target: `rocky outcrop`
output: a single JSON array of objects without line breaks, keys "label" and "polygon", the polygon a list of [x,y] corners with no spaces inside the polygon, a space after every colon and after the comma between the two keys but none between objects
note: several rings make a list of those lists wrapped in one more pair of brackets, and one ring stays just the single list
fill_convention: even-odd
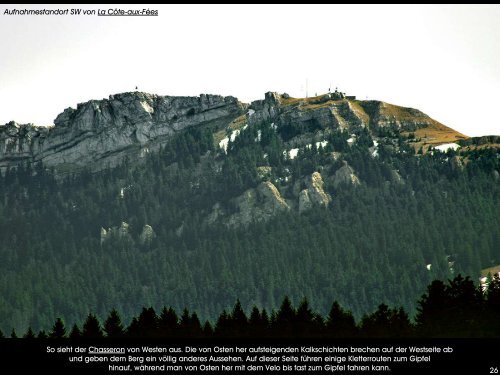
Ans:
[{"label": "rocky outcrop", "polygon": [[449,161],[450,166],[453,171],[459,171],[463,170],[464,167],[462,159],[458,156],[456,155],[452,157],[451,158]]},{"label": "rocky outcrop", "polygon": [[332,179],[333,186],[336,190],[339,186],[346,185],[359,185],[360,183],[359,179],[356,175],[353,168],[345,161],[343,163],[344,165],[336,171]]},{"label": "rocky outcrop", "polygon": [[0,168],[4,169],[24,161],[33,162],[42,161],[45,166],[62,170],[87,166],[95,170],[118,164],[126,156],[141,156],[150,149],[158,147],[175,133],[186,128],[206,124],[225,125],[245,112],[246,106],[233,97],[224,97],[216,95],[202,95],[198,97],[179,97],[161,96],[138,92],[111,95],[108,99],[94,100],[78,105],[76,109],[67,108],[55,119],[53,127],[38,127],[31,124],[19,124],[11,122],[0,127]]},{"label": "rocky outcrop", "polygon": [[[233,199],[231,205],[235,208],[230,214],[228,209],[224,209],[220,203],[215,204],[205,221],[209,225],[219,222],[231,227],[245,226],[252,222],[267,221],[278,213],[289,210],[296,210],[300,213],[318,206],[327,206],[332,200],[331,196],[324,190],[324,183],[320,172],[314,172],[309,176],[297,182],[293,199],[285,200],[275,185],[269,181],[262,182],[255,188],[246,190],[243,194]],[[301,186],[305,188],[300,191],[296,190]]]},{"label": "rocky outcrop", "polygon": [[139,237],[139,240],[142,245],[145,245],[151,243],[155,235],[153,228],[149,225],[147,224],[145,225],[144,225],[143,229]]},{"label": "rocky outcrop", "polygon": [[298,208],[300,213],[310,209],[315,205],[326,206],[330,203],[332,199],[329,194],[324,191],[324,183],[321,175],[319,172],[315,172],[306,179],[306,184],[307,188],[300,191],[298,199]]},{"label": "rocky outcrop", "polygon": [[274,211],[279,211],[284,209],[288,209],[289,207],[285,200],[281,197],[280,193],[274,184],[268,181],[267,181],[260,184],[257,188],[257,192],[263,197],[264,201],[270,205],[271,211],[276,212]]},{"label": "rocky outcrop", "polygon": [[120,239],[131,238],[130,236],[129,229],[129,224],[125,222],[122,222],[119,227],[113,227],[109,228],[106,230],[105,228],[101,227],[100,234],[100,239],[101,245],[106,241],[107,241],[112,238],[116,239]]},{"label": "rocky outcrop", "polygon": [[299,193],[299,203],[298,201],[299,207],[299,211],[300,213],[310,209],[314,206],[309,195],[309,192],[306,188]]},{"label": "rocky outcrop", "polygon": [[257,167],[257,175],[261,180],[269,178],[271,176],[272,168],[273,167],[267,166],[259,166],[261,167]]},{"label": "rocky outcrop", "polygon": [[231,227],[244,226],[253,222],[266,221],[281,211],[289,210],[290,206],[282,197],[275,185],[268,181],[259,184],[256,188],[248,189],[244,193],[233,200],[233,204],[236,212],[228,213],[222,208],[220,204],[216,204],[207,218],[206,223],[211,224],[220,221]]},{"label": "rocky outcrop", "polygon": [[232,215],[228,218],[227,223],[230,226],[235,226],[246,225],[254,221],[266,221],[281,211],[288,210],[290,207],[281,196],[277,188],[270,182],[263,182],[255,189],[250,189],[244,192],[240,197],[236,198],[235,203],[239,212]]},{"label": "rocky outcrop", "polygon": [[249,107],[251,111],[249,115],[248,121],[249,125],[257,124],[262,122],[271,120],[276,118],[280,115],[282,106],[281,99],[280,95],[274,92],[266,92],[264,100],[253,101]]},{"label": "rocky outcrop", "polygon": [[129,236],[129,224],[123,221],[118,229],[117,233],[120,238],[125,238]]},{"label": "rocky outcrop", "polygon": [[[122,222],[119,227],[115,226],[107,229],[101,227],[100,234],[100,239],[101,245],[109,240],[116,240],[123,239],[134,241],[134,239],[130,233],[130,225],[126,222]],[[153,229],[150,225],[146,224],[143,228],[140,234],[137,239],[139,244],[144,245],[149,245],[156,235]]]},{"label": "rocky outcrop", "polygon": [[391,169],[390,172],[390,182],[391,182],[402,185],[406,183],[405,182],[403,178],[397,170]]},{"label": "rocky outcrop", "polygon": [[265,93],[265,99],[252,102],[249,108],[254,111],[248,118],[249,125],[258,124],[262,122],[273,122],[278,126],[287,124],[296,125],[302,125],[306,126],[312,123],[322,128],[339,128],[343,129],[357,127],[362,127],[367,125],[366,116],[361,114],[359,109],[354,108],[350,101],[346,100],[338,101],[333,100],[327,95],[318,99],[303,99],[290,102],[291,98],[272,92]]},{"label": "rocky outcrop", "polygon": [[103,242],[107,239],[108,235],[108,231],[105,228],[101,227],[100,234],[100,243],[103,244]]}]

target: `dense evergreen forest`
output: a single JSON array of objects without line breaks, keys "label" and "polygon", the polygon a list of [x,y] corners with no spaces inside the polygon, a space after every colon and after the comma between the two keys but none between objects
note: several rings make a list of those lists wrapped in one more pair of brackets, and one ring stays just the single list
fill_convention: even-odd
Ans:
[{"label": "dense evergreen forest", "polygon": [[[199,319],[215,321],[220,312],[231,307],[238,298],[245,311],[255,305],[270,310],[279,308],[285,294],[297,305],[305,296],[312,304],[311,309],[326,317],[333,299],[360,318],[383,302],[390,306],[402,306],[413,320],[419,298],[432,280],[452,278],[459,273],[478,279],[480,270],[500,263],[499,184],[500,159],[497,149],[479,148],[459,153],[463,166],[453,164],[457,151],[417,154],[408,144],[408,138],[385,129],[359,130],[354,144],[348,144],[349,134],[338,130],[325,135],[328,145],[301,148],[293,160],[287,152],[291,147],[287,142],[301,134],[314,134],[316,129],[277,128],[265,123],[242,130],[224,152],[215,144],[213,134],[218,129],[196,128],[177,134],[168,144],[139,160],[125,160],[120,166],[94,173],[83,171],[62,175],[47,169],[41,164],[20,166],[2,173],[0,179],[0,327],[7,333],[11,328],[24,333],[27,327],[49,330],[55,317],[61,317],[68,325],[81,324],[88,313],[104,316],[113,308],[121,312],[124,321],[129,321],[142,306],[151,306],[158,312],[165,303],[180,311],[184,308],[197,312]],[[328,207],[317,207],[301,213],[291,210],[279,214],[269,220],[231,228],[219,223],[209,223],[206,219],[217,202],[229,211],[236,210],[232,199],[265,179],[272,181],[286,198],[292,195],[292,183],[315,171],[320,171],[332,200]],[[345,160],[354,170],[362,183],[356,186],[344,185],[336,186],[327,178],[342,166]],[[272,166],[267,176],[261,177],[256,169],[262,166]],[[374,138],[378,141],[377,154],[373,154]]]},{"label": "dense evergreen forest", "polygon": [[[458,337],[500,337],[500,277],[497,275],[492,278],[487,291],[477,288],[470,278],[463,278],[460,274],[446,284],[439,280],[435,280],[428,286],[427,291],[418,302],[418,312],[414,323],[410,321],[407,312],[402,308],[391,308],[381,303],[373,313],[364,315],[357,324],[352,313],[344,309],[334,300],[326,318],[311,310],[307,299],[303,299],[296,309],[288,297],[284,298],[278,310],[269,313],[254,306],[248,316],[238,300],[231,311],[224,310],[213,325],[207,320],[203,325],[195,312],[191,313],[185,308],[179,317],[174,308],[163,307],[159,316],[153,307],[143,307],[141,313],[125,327],[118,311],[113,308],[102,324],[94,314],[88,314],[81,328],[76,324],[67,328],[61,318],[57,318],[50,331],[41,330],[37,335],[30,327],[22,337],[27,339],[42,338],[58,339],[65,338],[77,339],[82,338],[148,338],[161,337],[188,338],[231,337],[243,338],[288,337],[302,338],[317,337],[341,338],[386,337],[396,338],[405,337],[445,338]],[[17,333],[13,329],[9,337],[17,338]],[[5,338],[4,333],[0,330],[0,338]]]}]

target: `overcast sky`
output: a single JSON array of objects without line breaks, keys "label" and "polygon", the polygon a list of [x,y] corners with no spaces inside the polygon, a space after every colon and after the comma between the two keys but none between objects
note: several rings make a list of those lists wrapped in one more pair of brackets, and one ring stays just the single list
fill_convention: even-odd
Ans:
[{"label": "overcast sky", "polygon": [[[93,99],[107,98],[111,94],[135,90],[136,85],[142,91],[163,95],[182,95],[197,96],[201,93],[232,95],[246,102],[263,98],[265,91],[286,92],[295,97],[305,96],[307,80],[309,96],[326,92],[330,86],[362,99],[374,99],[419,109],[442,123],[468,135],[500,134],[499,108],[500,104],[500,5],[285,5],[175,5],[121,5],[80,5],[23,6],[2,4],[0,18],[0,125],[12,120],[22,123],[32,122],[38,125],[49,125],[63,109]],[[144,9],[158,10],[159,17],[37,16],[4,15],[5,9],[35,9]]]}]

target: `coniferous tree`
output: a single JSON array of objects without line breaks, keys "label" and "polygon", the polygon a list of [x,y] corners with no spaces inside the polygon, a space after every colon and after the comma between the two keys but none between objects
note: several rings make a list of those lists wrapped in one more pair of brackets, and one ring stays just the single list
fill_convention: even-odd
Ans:
[{"label": "coniferous tree", "polygon": [[223,337],[227,337],[231,335],[231,319],[230,315],[225,311],[227,310],[223,310],[221,314],[219,316],[216,322],[214,332],[216,336]]},{"label": "coniferous tree", "polygon": [[44,339],[48,338],[48,336],[46,332],[44,331],[46,330],[40,330],[37,336],[38,339]]},{"label": "coniferous tree", "polygon": [[43,330],[40,330],[40,331],[36,337],[40,339],[47,339],[49,337],[45,331],[45,330],[41,329]]},{"label": "coniferous tree", "polygon": [[445,312],[449,304],[448,296],[446,292],[445,284],[440,280],[434,280],[428,288],[426,294],[424,294],[418,303],[417,314],[415,318],[418,330],[423,336],[430,337],[441,334],[439,333],[448,329],[447,320],[447,315]]},{"label": "coniferous tree", "polygon": [[144,337],[151,337],[157,334],[158,324],[158,317],[155,311],[152,307],[147,308],[143,308],[139,316],[138,321],[138,330],[139,336]]},{"label": "coniferous tree", "polygon": [[243,310],[240,301],[238,299],[232,310],[230,317],[230,328],[231,334],[240,337],[245,336],[248,332],[248,319]]},{"label": "coniferous tree", "polygon": [[193,312],[190,317],[189,320],[189,324],[187,332],[189,337],[201,337],[203,332],[203,330],[200,321],[196,312]]},{"label": "coniferous tree", "polygon": [[308,336],[314,336],[319,334],[321,330],[322,322],[318,318],[315,313],[313,313],[309,306],[308,300],[304,297],[296,311],[296,315],[295,319],[296,321],[294,329],[296,335],[301,337]]},{"label": "coniferous tree", "polygon": [[248,322],[250,327],[250,333],[252,337],[264,337],[268,335],[269,323],[267,312],[264,310],[260,312],[257,306],[253,306]]},{"label": "coniferous tree", "polygon": [[454,330],[458,335],[463,336],[472,337],[480,329],[479,318],[483,312],[483,295],[478,287],[477,288],[469,277],[463,278],[460,273],[453,280],[449,280],[449,284],[447,288],[448,298],[451,304],[448,310],[448,324],[454,326]]},{"label": "coniferous tree", "polygon": [[162,311],[158,320],[158,325],[159,335],[163,337],[175,337],[178,333],[178,318],[175,310],[171,307],[168,308],[164,307]]},{"label": "coniferous tree", "polygon": [[202,335],[205,337],[212,337],[214,333],[214,328],[213,330],[212,326],[208,320],[207,320],[203,326],[202,331]]},{"label": "coniferous tree", "polygon": [[392,334],[390,330],[391,326],[391,311],[386,304],[380,304],[376,311],[372,314],[366,315],[362,318],[361,325],[361,330],[364,335],[370,337],[387,337]]},{"label": "coniferous tree", "polygon": [[82,333],[77,324],[75,323],[72,328],[70,333],[69,336],[70,339],[78,339],[82,337]]},{"label": "coniferous tree", "polygon": [[90,313],[89,313],[83,325],[82,333],[82,337],[85,338],[101,338],[103,337],[103,333],[99,322],[97,318],[94,314]]},{"label": "coniferous tree", "polygon": [[49,338],[58,339],[64,338],[66,334],[66,331],[64,323],[61,318],[57,318],[56,321],[53,326],[52,330],[49,335]]},{"label": "coniferous tree", "polygon": [[30,326],[27,331],[23,337],[23,338],[28,339],[34,339],[35,337],[35,335],[31,327],[32,326]]},{"label": "coniferous tree", "polygon": [[126,333],[127,336],[130,337],[134,338],[141,337],[142,331],[141,331],[139,323],[137,317],[133,317],[133,318],[130,324],[127,328]]},{"label": "coniferous tree", "polygon": [[116,309],[112,309],[110,313],[104,324],[104,331],[107,337],[114,338],[123,337],[125,332],[122,324],[121,319]]},{"label": "coniferous tree", "polygon": [[326,320],[326,331],[328,336],[337,337],[354,337],[357,333],[357,329],[354,318],[351,312],[343,309],[342,308],[337,301],[334,301],[331,307],[330,311]]},{"label": "coniferous tree", "polygon": [[285,337],[287,336],[291,336],[293,331],[293,325],[295,324],[296,316],[296,312],[288,296],[285,296],[282,302],[280,307],[275,316],[273,323],[273,330],[276,335]]},{"label": "coniferous tree", "polygon": [[404,309],[401,307],[398,309],[393,309],[392,311],[390,325],[391,334],[389,335],[392,337],[412,337],[414,334],[414,328],[410,320],[408,315]]}]

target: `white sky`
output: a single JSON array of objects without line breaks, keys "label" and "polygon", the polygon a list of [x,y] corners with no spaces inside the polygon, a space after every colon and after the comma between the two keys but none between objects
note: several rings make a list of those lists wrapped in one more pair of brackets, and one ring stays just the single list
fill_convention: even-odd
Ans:
[{"label": "white sky", "polygon": [[[500,134],[499,106],[500,102],[500,5],[231,5],[121,5],[76,5],[26,6],[1,4],[0,9],[0,125],[10,121],[48,125],[66,108],[88,100],[106,98],[111,94],[133,90],[137,85],[141,91],[163,95],[183,95],[196,96],[202,93],[233,95],[246,102],[263,98],[266,91],[288,92],[291,96],[304,96],[307,78],[309,96],[328,91],[329,84],[361,99],[374,99],[419,109],[446,125],[468,135]],[[20,9],[72,9],[147,8],[159,10],[159,17],[37,16],[4,16],[5,9]]]}]

